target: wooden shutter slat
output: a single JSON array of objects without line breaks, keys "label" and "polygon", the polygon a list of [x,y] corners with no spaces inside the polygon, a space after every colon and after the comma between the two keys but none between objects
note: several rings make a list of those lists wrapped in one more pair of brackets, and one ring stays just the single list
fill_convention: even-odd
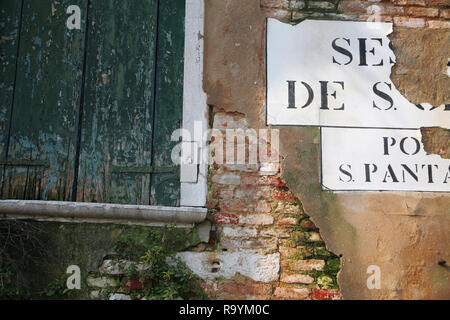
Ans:
[{"label": "wooden shutter slat", "polygon": [[[174,130],[181,128],[182,122],[184,66],[184,32],[185,0],[174,0],[172,1],[160,1],[159,15],[157,64],[156,85],[155,125],[153,147],[153,167],[163,167],[172,165],[171,154],[176,142],[171,142],[171,136]],[[152,174],[151,185],[152,205],[178,206],[180,197],[180,176],[179,170],[175,173]]]},{"label": "wooden shutter slat", "polygon": [[88,0],[62,0],[57,2],[48,0],[24,0],[19,57],[17,63],[17,78],[12,116],[8,162],[49,162],[48,168],[39,166],[21,167],[8,166],[6,172],[5,197],[11,199],[52,200],[70,200],[70,194],[73,181],[73,172],[77,135],[77,118],[84,52],[84,32],[79,30],[68,30],[66,26],[67,16],[66,12],[68,5],[77,5],[85,9]]},{"label": "wooden shutter slat", "polygon": [[[0,46],[1,80],[0,81],[0,160],[6,163],[7,144],[9,133],[9,123],[13,97],[16,63],[19,35],[19,29],[22,1],[0,1],[0,25],[2,36],[2,42]],[[3,189],[3,182],[2,184],[4,166],[0,164],[0,197],[2,197]]]},{"label": "wooden shutter slat", "polygon": [[89,36],[86,83],[86,96],[81,145],[80,164],[80,177],[78,183],[77,201],[128,204],[149,204],[150,175],[137,173],[124,174],[111,172],[111,166],[122,167],[151,167],[151,152],[154,86],[157,10],[157,0],[126,1],[118,0],[91,1],[90,18],[91,22]]}]

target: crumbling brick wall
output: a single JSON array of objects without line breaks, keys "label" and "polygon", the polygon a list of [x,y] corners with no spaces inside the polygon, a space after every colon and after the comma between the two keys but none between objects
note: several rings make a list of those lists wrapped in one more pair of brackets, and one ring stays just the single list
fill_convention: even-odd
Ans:
[{"label": "crumbling brick wall", "polygon": [[[261,299],[337,299],[343,292],[344,298],[411,298],[442,297],[443,291],[436,293],[427,282],[431,271],[441,281],[449,280],[427,252],[434,246],[433,252],[441,252],[435,246],[446,239],[436,227],[447,223],[444,217],[432,217],[436,207],[448,206],[448,196],[422,198],[419,194],[403,195],[338,196],[320,191],[320,158],[318,145],[319,135],[317,130],[306,128],[279,128],[281,140],[280,157],[282,167],[260,163],[256,166],[213,164],[210,172],[208,205],[218,233],[218,250],[247,253],[280,254],[278,281],[262,282],[243,276],[219,282],[211,281],[207,286],[220,298]],[[448,78],[446,74],[448,53],[449,1],[405,0],[383,1],[338,1],[256,0],[244,3],[240,1],[212,2],[206,3],[205,89],[211,109],[213,128],[220,130],[231,128],[265,128],[265,30],[263,21],[267,16],[294,24],[306,19],[327,19],[351,21],[388,21],[394,24],[393,40],[398,62],[391,77],[396,87],[413,103],[430,103],[437,106],[448,102]],[[382,258],[387,261],[383,271],[389,273],[390,282],[385,290],[368,292],[365,286],[367,265]],[[424,141],[426,149],[444,155],[448,149],[448,130],[424,129]],[[408,35],[420,33],[430,42],[413,49],[414,38]],[[417,59],[407,54],[412,47],[416,58],[424,54],[428,63],[426,73],[423,65],[416,67]],[[339,291],[334,278],[340,268]],[[427,222],[409,216],[427,217]],[[420,245],[415,240],[422,233]],[[424,90],[418,91],[416,86],[424,86]],[[423,48],[427,45],[438,49]]]},{"label": "crumbling brick wall", "polygon": [[[340,297],[337,287],[337,274],[340,268],[339,258],[327,250],[318,229],[305,213],[301,204],[288,189],[280,175],[280,163],[276,156],[271,155],[272,162],[250,163],[248,153],[246,164],[235,164],[218,152],[217,148],[224,147],[223,155],[231,148],[234,153],[239,148],[245,147],[247,154],[251,147],[249,138],[244,146],[225,139],[217,144],[217,140],[226,137],[226,130],[249,129],[244,115],[229,113],[214,109],[214,128],[223,134],[219,137],[213,134],[214,148],[213,163],[210,169],[210,184],[208,204],[211,216],[216,225],[219,237],[218,251],[237,252],[250,255],[256,253],[264,255],[275,254],[279,257],[276,261],[269,260],[265,263],[279,263],[279,271],[274,281],[255,281],[241,276],[221,283],[214,291],[218,299],[334,299]],[[260,147],[267,146],[269,154],[272,149],[264,140]],[[260,265],[255,269],[263,269],[265,265]]]}]

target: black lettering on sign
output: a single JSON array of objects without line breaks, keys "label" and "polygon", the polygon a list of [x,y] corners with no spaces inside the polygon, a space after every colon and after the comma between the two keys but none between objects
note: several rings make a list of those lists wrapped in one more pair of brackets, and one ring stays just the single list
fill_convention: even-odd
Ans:
[{"label": "black lettering on sign", "polygon": [[[349,182],[353,181],[353,177],[350,171],[351,171],[352,167],[353,166],[349,165],[342,164],[339,168],[340,172],[344,174],[347,178],[347,181],[345,181],[340,175],[339,180],[342,182]],[[344,169],[344,167],[345,166],[348,168]]]},{"label": "black lettering on sign", "polygon": [[439,166],[437,165],[422,165],[422,169],[427,168],[428,178],[428,183],[432,184],[434,183],[433,174],[433,170],[434,168],[439,169]]},{"label": "black lettering on sign", "polygon": [[[420,142],[417,138],[413,137],[404,137],[400,142],[399,147],[401,152],[406,155],[411,156],[417,155],[420,152],[421,148],[421,144]],[[383,137],[384,153],[384,155],[389,156],[390,154],[390,147],[394,147],[397,143],[396,139],[392,137]],[[406,146],[408,141],[412,141],[413,145],[412,149]],[[407,151],[409,150],[410,152]]]},{"label": "black lettering on sign", "polygon": [[[406,155],[415,155],[419,153],[421,148],[420,141],[417,139],[413,137],[409,138],[410,137],[406,137],[402,139],[400,143],[400,150]],[[415,148],[414,152],[410,153],[407,152],[405,148],[405,144],[408,139],[412,139],[415,143]]]},{"label": "black lettering on sign", "polygon": [[[328,81],[320,81],[321,87],[321,100],[322,102],[321,106],[321,110],[329,110],[328,103],[328,95],[329,97],[328,88]],[[339,81],[335,81],[332,83],[339,84],[342,88],[343,91],[345,89],[344,82]],[[343,103],[341,107],[333,109],[334,110],[344,110],[345,108],[345,104]],[[330,95],[335,99],[337,99],[337,92],[335,91]]]},{"label": "black lettering on sign", "polygon": [[[371,181],[371,174],[376,173],[378,171],[378,167],[374,164],[365,164],[364,167],[365,165],[366,182],[370,183]],[[372,169],[371,171],[371,167],[372,165]]]},{"label": "black lettering on sign", "polygon": [[303,84],[301,85],[304,85],[308,92],[308,99],[305,105],[303,107],[302,105],[302,109],[307,107],[313,102],[314,98],[314,93],[312,88],[311,87],[311,86],[304,82],[300,82]]},{"label": "black lettering on sign", "polygon": [[[371,53],[374,57],[375,55],[375,50],[374,46],[371,50],[367,51],[367,38],[358,38],[359,42],[360,58],[360,62],[359,66],[368,66],[367,61],[367,53]],[[374,41],[379,42],[381,47],[383,44],[382,39],[380,38],[371,38],[370,40]],[[383,58],[378,64],[374,64],[371,66],[382,66],[384,65],[384,61]]]},{"label": "black lettering on sign", "polygon": [[[389,147],[393,147],[396,143],[396,139],[392,137],[385,137],[383,138],[384,144],[384,155],[389,156]],[[390,144],[389,142],[389,138],[391,142]]]},{"label": "black lettering on sign", "polygon": [[340,65],[346,65],[350,64],[353,60],[353,56],[351,52],[344,48],[338,45],[337,42],[340,39],[342,39],[347,42],[347,43],[350,47],[350,40],[345,38],[337,38],[333,40],[332,44],[332,48],[338,52],[348,57],[348,61],[345,63],[339,63],[333,55],[333,63]]},{"label": "black lettering on sign", "polygon": [[415,172],[413,172],[413,171],[408,165],[402,164],[402,166],[404,169],[402,173],[403,177],[403,182],[406,183],[405,171],[417,182],[419,182],[418,173],[418,166],[416,163],[415,168]]},{"label": "black lettering on sign", "polygon": [[295,85],[296,81],[289,81],[288,79],[288,100],[289,104],[288,109],[296,109],[295,100]]},{"label": "black lettering on sign", "polygon": [[448,171],[446,175],[443,183],[446,184],[448,183],[448,179],[450,178],[450,167],[449,165]]},{"label": "black lettering on sign", "polygon": [[391,178],[392,182],[397,183],[399,182],[391,165],[390,166],[389,164],[386,172],[385,177],[383,181],[385,183],[387,183],[387,179],[390,178]]},{"label": "black lettering on sign", "polygon": [[[392,58],[394,57],[390,57],[389,60],[390,60],[390,64],[393,65],[396,63],[395,58],[396,57]],[[394,50],[394,47],[392,41],[389,41],[389,47],[393,53]]]},{"label": "black lettering on sign", "polygon": [[[288,80],[288,109],[297,109],[296,102],[296,96],[295,98],[296,92],[296,81]],[[301,107],[302,109],[308,107],[313,102],[314,98],[314,92],[311,86],[308,84],[302,81],[301,84],[307,89],[308,95],[308,99],[305,104]]]},{"label": "black lettering on sign", "polygon": [[[373,86],[373,90],[375,94],[381,98],[389,103],[389,107],[385,108],[384,110],[387,111],[393,108],[394,104],[394,102],[391,96],[388,94],[380,90],[378,87],[381,83],[380,81]],[[380,110],[383,110],[383,109],[376,104],[374,100],[373,103],[373,108]],[[388,87],[391,92],[392,90],[392,85],[389,83],[385,82],[386,86]]]}]

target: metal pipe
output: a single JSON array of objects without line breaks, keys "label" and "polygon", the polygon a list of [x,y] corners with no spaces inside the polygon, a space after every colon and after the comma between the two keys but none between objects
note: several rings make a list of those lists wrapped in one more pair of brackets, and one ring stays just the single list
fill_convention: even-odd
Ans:
[{"label": "metal pipe", "polygon": [[0,202],[0,219],[27,219],[43,221],[56,221],[78,223],[88,222],[99,223],[138,224],[140,225],[161,226],[173,225],[179,227],[192,227],[194,224],[203,222],[206,218],[207,213],[207,209],[203,208],[187,207],[171,207],[149,206],[129,205],[86,203],[43,201],[5,200]]}]

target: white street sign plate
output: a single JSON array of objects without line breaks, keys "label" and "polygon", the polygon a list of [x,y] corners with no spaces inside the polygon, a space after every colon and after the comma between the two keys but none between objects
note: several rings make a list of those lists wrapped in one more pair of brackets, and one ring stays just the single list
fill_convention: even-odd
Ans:
[{"label": "white street sign plate", "polygon": [[391,49],[388,34],[392,32],[392,23],[331,21],[306,20],[295,26],[280,22],[274,19],[269,19],[267,29],[267,125],[328,126],[337,127],[394,128],[418,129],[422,127],[437,126],[450,128],[450,106],[432,106],[426,103],[415,105],[409,102],[395,87],[390,79],[391,69],[395,62],[395,55]]},{"label": "white street sign plate", "polygon": [[438,155],[427,155],[423,148],[420,130],[368,129],[342,128],[322,128],[321,144],[322,148],[322,185],[324,190],[345,191],[413,191],[450,192],[450,160],[442,158]]}]

